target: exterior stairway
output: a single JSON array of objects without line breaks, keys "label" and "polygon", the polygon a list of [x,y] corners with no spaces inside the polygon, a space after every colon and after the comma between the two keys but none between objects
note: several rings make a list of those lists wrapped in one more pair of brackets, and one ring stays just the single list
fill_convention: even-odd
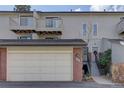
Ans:
[{"label": "exterior stairway", "polygon": [[96,62],[91,62],[91,75],[94,76],[100,76],[99,70],[97,66]]}]

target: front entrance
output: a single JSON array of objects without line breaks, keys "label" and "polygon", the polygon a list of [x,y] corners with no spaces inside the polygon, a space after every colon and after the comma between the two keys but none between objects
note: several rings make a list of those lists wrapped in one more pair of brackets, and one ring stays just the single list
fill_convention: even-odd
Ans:
[{"label": "front entrance", "polygon": [[82,68],[84,75],[89,75],[91,71],[90,70],[90,63],[88,53],[88,47],[83,47],[83,70]]},{"label": "front entrance", "polygon": [[91,69],[91,75],[94,76],[99,76],[100,74],[99,75],[99,70],[97,65],[98,59],[98,47],[92,47],[92,56]]}]

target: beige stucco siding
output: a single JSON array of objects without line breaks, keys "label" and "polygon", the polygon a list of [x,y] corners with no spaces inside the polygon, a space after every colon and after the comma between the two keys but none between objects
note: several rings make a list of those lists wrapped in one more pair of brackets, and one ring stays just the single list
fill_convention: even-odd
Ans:
[{"label": "beige stucco siding", "polygon": [[7,15],[0,15],[0,39],[16,39],[16,34],[11,31],[10,32],[9,23],[9,16]]},{"label": "beige stucco siding", "polygon": [[[100,48],[102,45],[101,40],[102,42],[102,38],[114,39],[118,39],[121,38],[116,30],[116,26],[119,21],[120,21],[120,17],[124,16],[124,14],[122,13],[118,14],[110,13],[85,13],[80,14],[64,13],[52,13],[46,14],[48,13],[42,13],[44,14],[39,14],[39,18],[33,21],[36,21],[36,31],[51,31],[53,30],[58,31],[62,31],[61,39],[82,39],[88,43],[88,46],[91,53],[92,51],[92,47],[99,47],[99,51],[101,50]],[[0,14],[0,39],[17,39],[17,35],[11,31],[10,32],[9,23],[9,17],[17,19],[19,16],[19,15],[15,13],[16,14]],[[60,17],[62,20],[62,27],[60,28],[54,28],[50,29],[45,27],[45,21],[46,23],[45,17]],[[97,30],[97,36],[93,36],[93,32],[90,33],[88,38],[88,35],[89,31],[87,28],[87,35],[85,36],[83,36],[83,24],[87,24],[88,28],[90,28],[92,32],[93,30],[93,28],[91,27],[93,24],[97,24],[98,29]],[[34,32],[33,37],[33,39],[39,39],[39,37]],[[88,41],[89,38],[89,43]]]},{"label": "beige stucco siding", "polygon": [[124,46],[120,44],[112,43],[112,62],[115,63],[124,63]]}]

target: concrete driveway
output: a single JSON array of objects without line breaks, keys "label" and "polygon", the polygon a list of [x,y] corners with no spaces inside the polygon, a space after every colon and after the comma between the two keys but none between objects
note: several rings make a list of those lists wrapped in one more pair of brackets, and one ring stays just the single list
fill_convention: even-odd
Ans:
[{"label": "concrete driveway", "polygon": [[95,82],[91,81],[86,82],[88,81],[78,82],[2,82],[1,80],[0,84],[0,88],[124,88],[124,85],[118,84],[111,85],[109,84],[110,85],[104,84],[99,84]]}]

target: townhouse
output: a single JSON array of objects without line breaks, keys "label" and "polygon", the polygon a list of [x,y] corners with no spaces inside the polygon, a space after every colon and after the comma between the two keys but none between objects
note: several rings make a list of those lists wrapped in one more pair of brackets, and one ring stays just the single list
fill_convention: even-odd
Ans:
[{"label": "townhouse", "polygon": [[[94,62],[94,56],[93,52],[96,51],[99,53],[104,51],[110,48],[112,49],[111,45],[118,41],[118,42],[123,41],[123,21],[124,12],[75,12],[71,11],[67,12],[49,12],[31,11],[27,12],[5,11],[0,11],[0,68],[0,80],[11,81],[82,81],[84,72],[82,68],[84,64],[87,64],[87,54],[90,53],[90,62]],[[116,52],[112,52],[113,54],[114,56]],[[106,44],[107,41],[110,44]],[[116,42],[111,42],[114,40]],[[124,62],[122,59],[122,64]],[[120,43],[119,44],[121,47]]]}]

